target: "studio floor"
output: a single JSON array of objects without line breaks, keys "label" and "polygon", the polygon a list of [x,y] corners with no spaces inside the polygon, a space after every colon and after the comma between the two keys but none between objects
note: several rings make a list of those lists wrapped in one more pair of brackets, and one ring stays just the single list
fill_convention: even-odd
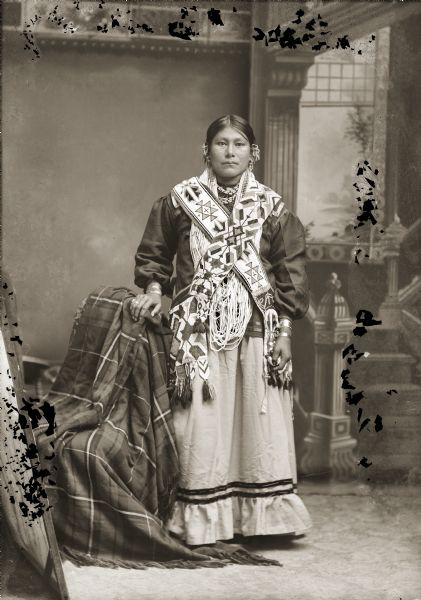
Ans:
[{"label": "studio floor", "polygon": [[[161,569],[133,570],[90,567],[79,568],[66,561],[64,569],[71,600],[302,600],[421,600],[421,488],[408,486],[369,486],[360,483],[342,484],[317,483],[306,481],[301,485],[300,492],[313,518],[314,526],[309,534],[292,542],[278,537],[256,538],[247,544],[249,550],[279,560],[283,567],[251,566],[229,566],[218,569]],[[51,600],[55,598],[35,571],[21,557],[9,562],[8,582],[0,596],[3,600]],[[6,564],[9,557],[2,555],[2,565]]]}]

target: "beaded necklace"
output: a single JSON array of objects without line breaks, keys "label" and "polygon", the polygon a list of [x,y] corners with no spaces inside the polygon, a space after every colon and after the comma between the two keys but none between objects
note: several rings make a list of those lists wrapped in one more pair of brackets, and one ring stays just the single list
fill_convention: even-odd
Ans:
[{"label": "beaded necklace", "polygon": [[232,206],[234,204],[236,196],[238,192],[239,188],[239,182],[234,186],[224,186],[217,184],[218,197],[223,204],[228,206]]}]

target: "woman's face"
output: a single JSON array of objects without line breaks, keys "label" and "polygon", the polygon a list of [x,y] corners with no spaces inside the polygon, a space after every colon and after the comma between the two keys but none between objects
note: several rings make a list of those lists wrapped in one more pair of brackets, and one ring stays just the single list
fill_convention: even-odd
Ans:
[{"label": "woman's face", "polygon": [[236,129],[228,125],[218,133],[213,139],[209,148],[209,156],[211,165],[218,182],[227,185],[235,185],[240,179],[242,174],[248,167],[251,154],[250,144],[247,138]]}]

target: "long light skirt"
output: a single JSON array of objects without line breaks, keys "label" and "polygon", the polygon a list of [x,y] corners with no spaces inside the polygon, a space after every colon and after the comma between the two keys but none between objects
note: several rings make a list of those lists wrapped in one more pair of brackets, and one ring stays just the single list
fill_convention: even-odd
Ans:
[{"label": "long light skirt", "polygon": [[[174,412],[175,432],[181,467],[181,482],[173,516],[167,527],[191,545],[213,543],[218,540],[231,539],[235,533],[247,536],[273,534],[300,533],[311,527],[311,519],[302,501],[296,494],[296,469],[290,397],[288,392],[265,386],[263,375],[263,339],[245,336],[238,349],[209,353],[210,379],[216,391],[216,399],[207,403],[202,402],[202,383],[199,377],[194,380],[192,405],[187,409],[177,408]],[[266,412],[261,411],[266,403]]]}]

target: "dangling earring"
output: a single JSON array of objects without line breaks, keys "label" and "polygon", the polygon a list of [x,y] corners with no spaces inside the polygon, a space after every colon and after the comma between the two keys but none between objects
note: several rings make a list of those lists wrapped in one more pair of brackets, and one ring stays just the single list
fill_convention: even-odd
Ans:
[{"label": "dangling earring", "polygon": [[202,146],[202,157],[205,164],[208,178],[208,181],[211,188],[216,188],[217,183],[216,182],[216,178],[212,168],[209,152],[208,146],[205,142]]},{"label": "dangling earring", "polygon": [[251,147],[251,155],[253,162],[257,162],[260,158],[260,150],[257,144],[252,144]]},{"label": "dangling earring", "polygon": [[251,154],[249,162],[248,169],[251,172],[253,172],[255,162],[257,162],[260,158],[260,150],[257,144],[251,144]]},{"label": "dangling earring", "polygon": [[203,160],[208,168],[210,166],[210,162],[208,146],[205,142],[202,146],[202,154]]}]

